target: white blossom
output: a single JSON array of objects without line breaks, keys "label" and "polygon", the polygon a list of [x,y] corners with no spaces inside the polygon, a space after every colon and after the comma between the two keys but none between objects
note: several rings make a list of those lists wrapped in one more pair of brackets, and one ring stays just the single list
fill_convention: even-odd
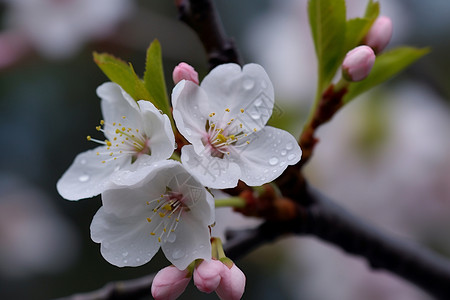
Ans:
[{"label": "white blossom", "polygon": [[256,64],[248,64],[242,68],[236,64],[225,64],[217,67],[208,74],[199,86],[192,82],[183,80],[177,84],[172,93],[173,112],[177,127],[181,134],[193,145],[183,146],[181,159],[186,168],[206,186],[213,188],[228,188],[236,186],[239,179],[252,186],[262,185],[275,179],[290,165],[297,163],[301,157],[301,151],[295,138],[289,132],[265,125],[273,113],[274,101],[274,93],[271,81],[262,67]]},{"label": "white blossom", "polygon": [[211,259],[211,252],[210,235],[208,226],[214,223],[214,199],[199,182],[187,172],[180,163],[170,160],[166,160],[153,165],[140,168],[135,171],[124,170],[114,174],[110,188],[102,193],[102,206],[94,217],[91,226],[91,237],[96,242],[101,243],[101,253],[108,262],[117,266],[139,266],[149,261],[161,247],[168,260],[180,270],[186,269],[189,264],[196,259]]},{"label": "white blossom", "polygon": [[111,174],[121,169],[135,169],[142,165],[147,165],[162,160],[168,159],[173,153],[175,141],[169,118],[161,113],[152,103],[142,100],[136,102],[117,84],[109,82],[102,85],[97,89],[97,93],[101,99],[101,105],[104,118],[96,129],[104,133],[106,140],[97,140],[88,135],[87,139],[103,145],[96,148],[82,153],[77,156],[73,163],[57,183],[57,189],[61,196],[69,200],[76,200],[95,196],[99,194],[106,188]]}]

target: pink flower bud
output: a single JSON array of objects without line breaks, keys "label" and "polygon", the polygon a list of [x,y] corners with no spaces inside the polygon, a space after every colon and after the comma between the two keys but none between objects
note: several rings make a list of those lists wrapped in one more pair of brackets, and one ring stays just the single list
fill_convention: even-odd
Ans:
[{"label": "pink flower bud", "polygon": [[245,289],[246,278],[243,272],[234,264],[233,264],[231,268],[225,267],[225,268],[222,274],[222,279],[219,286],[216,290],[216,294],[218,295],[221,300],[237,300],[241,299]]},{"label": "pink flower bud", "polygon": [[393,28],[391,19],[385,16],[381,16],[376,19],[368,33],[364,39],[364,44],[368,45],[373,49],[375,53],[379,53],[386,47],[390,40],[392,36]]},{"label": "pink flower bud", "polygon": [[173,73],[173,80],[175,84],[176,84],[182,80],[186,80],[194,82],[194,83],[199,84],[198,74],[193,67],[186,63],[182,62],[175,67]]},{"label": "pink flower bud", "polygon": [[152,296],[157,300],[172,300],[176,299],[183,293],[187,286],[191,278],[188,270],[184,270],[182,271],[173,266],[168,266],[168,267],[161,269],[156,275],[153,281],[151,289]]},{"label": "pink flower bud", "polygon": [[364,80],[369,74],[374,64],[375,60],[375,53],[370,47],[363,45],[355,48],[347,53],[342,65],[342,72],[345,79],[352,82]]},{"label": "pink flower bud", "polygon": [[194,283],[199,290],[206,293],[210,293],[216,290],[220,283],[222,278],[221,275],[225,268],[228,269],[223,263],[217,260],[205,260],[201,263],[195,268],[193,277],[194,279]]}]

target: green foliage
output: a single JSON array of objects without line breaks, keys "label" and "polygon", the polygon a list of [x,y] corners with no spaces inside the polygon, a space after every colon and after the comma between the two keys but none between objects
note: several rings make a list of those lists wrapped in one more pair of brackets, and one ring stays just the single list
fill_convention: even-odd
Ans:
[{"label": "green foliage", "polygon": [[349,92],[344,97],[343,102],[347,103],[362,93],[383,82],[393,77],[410,65],[429,52],[430,48],[424,48],[420,49],[411,47],[399,47],[384,53],[377,56],[375,63],[370,74],[366,79],[359,82],[351,83],[349,86]]},{"label": "green foliage", "polygon": [[340,65],[341,61],[346,33],[346,13],[345,0],[309,0],[308,7],[309,19],[317,57],[318,59],[318,68],[319,74],[318,87],[319,91],[323,91],[331,81]]},{"label": "green foliage", "polygon": [[161,48],[159,43],[156,39],[150,45],[147,51],[146,62],[146,68],[143,80],[136,74],[131,63],[127,63],[107,53],[98,53],[94,52],[94,61],[111,81],[119,84],[134,100],[146,100],[152,102],[155,106],[166,114],[172,119],[169,102],[164,77],[162,62]]},{"label": "green foliage", "polygon": [[150,45],[147,51],[146,62],[146,67],[144,75],[144,82],[145,86],[149,92],[152,97],[153,101],[152,101],[155,106],[162,110],[165,114],[170,115],[170,109],[169,100],[167,94],[166,86],[164,76],[162,61],[162,57],[160,44],[158,40],[154,40]]},{"label": "green foliage", "polygon": [[346,20],[345,0],[310,0],[308,5],[309,19],[318,61],[319,72],[319,81],[318,92],[321,94],[330,83],[341,64],[347,52],[360,44],[362,40],[379,14],[379,3],[369,0],[364,17]]},{"label": "green foliage", "polygon": [[138,77],[133,68],[131,64],[128,64],[121,60],[109,54],[105,53],[101,53],[101,54],[94,52],[94,61],[111,81],[116,83],[120,85],[133,99],[138,100],[148,100],[153,102],[151,98],[150,94],[144,85],[143,81]]}]

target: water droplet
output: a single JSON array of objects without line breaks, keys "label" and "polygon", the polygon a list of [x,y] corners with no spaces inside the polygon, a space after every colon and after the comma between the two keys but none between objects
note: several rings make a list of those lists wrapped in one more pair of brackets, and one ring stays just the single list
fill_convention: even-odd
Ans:
[{"label": "water droplet", "polygon": [[90,178],[91,177],[87,174],[82,174],[84,175],[80,175],[78,179],[80,182],[87,182]]},{"label": "water droplet", "polygon": [[285,150],[283,150],[279,153],[283,156],[285,156],[287,153],[287,151]]},{"label": "water droplet", "polygon": [[167,242],[172,243],[176,240],[176,234],[172,232],[167,238]]},{"label": "water droplet", "polygon": [[255,100],[254,105],[259,107],[260,106],[262,105],[262,101],[261,98],[259,98]]},{"label": "water droplet", "polygon": [[293,144],[292,143],[288,143],[286,146],[287,151],[288,150],[292,150],[293,148]]},{"label": "water droplet", "polygon": [[192,133],[190,129],[189,128],[185,128],[186,133],[187,135],[191,135]]},{"label": "water droplet", "polygon": [[269,160],[269,164],[272,165],[272,166],[277,164],[279,160],[278,159],[277,157],[273,157]]},{"label": "water droplet", "polygon": [[295,154],[291,154],[288,156],[288,160],[293,160],[295,158]]},{"label": "water droplet", "polygon": [[80,162],[80,164],[85,165],[87,163],[86,159],[82,159]]},{"label": "water droplet", "polygon": [[124,259],[123,262],[125,264],[129,263],[128,262],[128,260]]},{"label": "water droplet", "polygon": [[196,105],[192,108],[194,108],[194,110],[198,110],[198,106]]},{"label": "water droplet", "polygon": [[125,252],[122,253],[123,258],[124,257],[127,257],[129,253],[125,251]]},{"label": "water droplet", "polygon": [[253,112],[252,114],[251,112],[251,117],[256,120],[259,119],[261,118],[259,117],[261,117],[259,113],[255,112]]},{"label": "water droplet", "polygon": [[246,79],[245,81],[244,79],[243,85],[244,89],[249,90],[253,88],[254,86],[254,81],[250,79]]},{"label": "water droplet", "polygon": [[284,161],[280,162],[279,166],[282,167],[283,167],[287,164],[285,163],[287,162]]},{"label": "water droplet", "polygon": [[140,258],[136,258],[136,262],[140,263],[139,262],[142,260]]},{"label": "water droplet", "polygon": [[178,147],[178,145],[175,141],[174,145],[174,149],[177,149]]},{"label": "water droplet", "polygon": [[164,115],[163,114],[165,113],[161,110],[158,110],[160,114]]},{"label": "water droplet", "polygon": [[178,249],[174,251],[172,255],[173,259],[179,259],[183,257],[184,257],[185,253],[184,250],[180,249]]}]

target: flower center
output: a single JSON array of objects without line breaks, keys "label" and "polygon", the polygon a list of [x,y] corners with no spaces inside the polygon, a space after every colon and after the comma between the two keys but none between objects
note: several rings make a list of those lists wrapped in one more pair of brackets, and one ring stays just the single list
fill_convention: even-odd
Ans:
[{"label": "flower center", "polygon": [[[224,122],[217,122],[214,118],[216,114],[214,112],[209,115],[205,125],[206,134],[202,140],[203,144],[209,148],[212,156],[222,158],[226,155],[229,155],[231,148],[243,147],[250,143],[248,140],[244,143],[239,143],[240,140],[247,137],[250,132],[248,134],[246,129],[242,123],[236,122],[234,118],[228,119]],[[226,113],[230,112],[230,108],[225,110]],[[244,114],[244,108],[239,111]],[[256,128],[252,131],[256,132]]]},{"label": "flower center", "polygon": [[170,241],[175,239],[175,235],[174,233],[182,217],[183,211],[189,211],[189,208],[183,204],[184,196],[180,193],[171,191],[169,187],[166,187],[166,193],[161,195],[159,198],[146,202],[147,205],[157,204],[152,211],[153,212],[152,216],[147,218],[147,222],[159,222],[155,229],[151,232],[151,236],[155,236],[158,235],[158,242],[163,242]]},{"label": "flower center", "polygon": [[[98,155],[107,155],[112,157],[101,162],[104,163],[114,160],[125,155],[132,155],[132,162],[134,162],[139,156],[144,154],[151,155],[151,151],[148,137],[137,128],[126,127],[125,125],[119,122],[114,122],[111,124],[107,124],[101,119],[100,125],[96,127],[96,130],[104,133],[104,135],[110,137],[111,141],[107,139],[103,141],[95,139],[90,136],[87,136],[87,140],[102,144],[106,146],[106,151],[95,153]],[[123,116],[122,119],[125,121],[127,117]]]}]

